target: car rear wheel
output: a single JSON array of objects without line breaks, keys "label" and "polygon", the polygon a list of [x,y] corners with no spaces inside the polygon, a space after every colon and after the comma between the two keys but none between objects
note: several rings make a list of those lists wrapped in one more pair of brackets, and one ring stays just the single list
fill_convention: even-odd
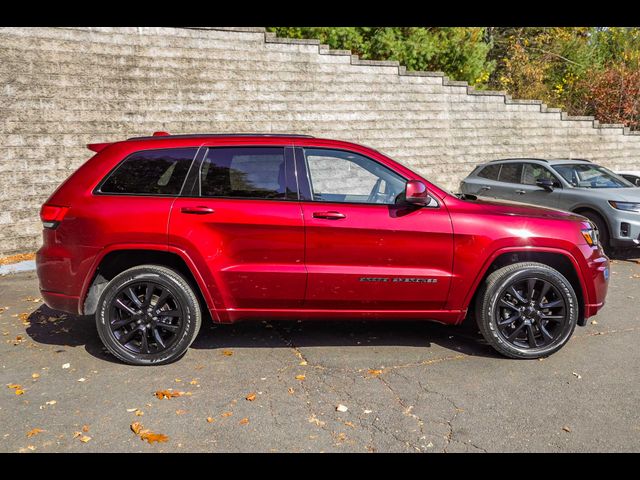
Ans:
[{"label": "car rear wheel", "polygon": [[562,348],[574,331],[578,316],[578,304],[575,292],[569,281],[558,271],[546,265],[533,262],[522,262],[503,267],[489,275],[477,297],[476,304],[476,318],[480,331],[489,344],[503,355],[513,358],[526,359],[534,359],[548,356]]},{"label": "car rear wheel", "polygon": [[107,349],[119,359],[132,365],[156,365],[169,363],[178,359],[184,355],[198,333],[201,322],[201,312],[197,297],[189,283],[182,275],[172,269],[155,265],[142,265],[127,270],[114,277],[104,289],[99,299],[96,314],[96,322],[99,335]]}]

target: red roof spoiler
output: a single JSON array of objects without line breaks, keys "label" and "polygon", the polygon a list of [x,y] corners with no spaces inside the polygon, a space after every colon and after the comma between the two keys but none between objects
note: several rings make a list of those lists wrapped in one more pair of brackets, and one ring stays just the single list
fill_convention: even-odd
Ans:
[{"label": "red roof spoiler", "polygon": [[87,144],[87,148],[95,152],[99,152],[101,151],[108,146],[112,144],[110,143],[96,143],[94,144]]}]

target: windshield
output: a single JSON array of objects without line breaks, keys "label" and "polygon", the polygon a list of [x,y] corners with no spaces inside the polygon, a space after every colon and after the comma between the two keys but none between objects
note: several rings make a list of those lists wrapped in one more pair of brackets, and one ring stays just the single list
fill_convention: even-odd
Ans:
[{"label": "windshield", "polygon": [[553,167],[569,184],[575,187],[586,188],[625,188],[634,186],[629,182],[605,168],[597,165],[580,163],[581,164],[569,164],[553,165]]}]

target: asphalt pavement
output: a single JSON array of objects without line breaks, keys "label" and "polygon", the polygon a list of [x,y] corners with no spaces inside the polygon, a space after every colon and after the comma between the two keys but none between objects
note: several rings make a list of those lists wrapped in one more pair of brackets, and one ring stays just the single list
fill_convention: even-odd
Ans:
[{"label": "asphalt pavement", "polygon": [[121,364],[102,347],[92,318],[67,315],[47,309],[40,298],[34,271],[0,276],[0,451],[6,452],[575,452],[640,451],[640,260],[631,258],[613,261],[610,289],[605,308],[584,327],[578,327],[570,342],[559,352],[543,360],[511,360],[498,356],[472,327],[450,327],[430,322],[376,321],[251,322],[232,325],[205,324],[185,357],[170,366],[136,367]]}]

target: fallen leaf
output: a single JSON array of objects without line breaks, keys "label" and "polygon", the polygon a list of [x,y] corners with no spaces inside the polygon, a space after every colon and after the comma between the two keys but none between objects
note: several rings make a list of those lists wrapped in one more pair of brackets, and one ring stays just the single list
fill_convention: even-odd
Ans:
[{"label": "fallen leaf", "polygon": [[189,382],[192,385],[197,385],[198,383],[197,379],[194,379]]},{"label": "fallen leaf", "polygon": [[162,434],[158,434],[151,432],[142,432],[140,435],[141,440],[145,440],[149,443],[158,442],[167,442],[169,437],[166,435]]},{"label": "fallen leaf", "polygon": [[325,425],[325,422],[318,419],[315,414],[312,414],[309,418],[308,420],[309,422],[321,427]]},{"label": "fallen leaf", "polygon": [[303,381],[307,378],[306,377],[305,375],[296,375],[295,378],[296,380]]},{"label": "fallen leaf", "polygon": [[11,389],[17,389],[21,388],[21,385],[17,384],[7,384],[7,387]]},{"label": "fallen leaf", "polygon": [[242,419],[241,419],[239,423],[241,425],[245,425],[249,423],[249,419],[246,417]]},{"label": "fallen leaf", "polygon": [[339,442],[343,442],[346,438],[346,434],[342,432],[340,432],[337,437]]},{"label": "fallen leaf", "polygon": [[167,389],[169,390],[156,391],[154,395],[160,400],[166,398],[166,399],[170,399],[175,397],[179,397],[185,395],[185,392],[177,391],[175,392],[171,390],[173,389]]},{"label": "fallen leaf", "polygon": [[132,413],[130,412],[134,412],[139,409],[135,408],[129,408],[131,409],[126,409],[127,412]]},{"label": "fallen leaf", "polygon": [[38,379],[40,376],[41,375],[37,373],[33,373],[32,376],[33,379]]},{"label": "fallen leaf", "polygon": [[599,323],[595,320],[592,320],[591,323],[592,325],[596,325]]},{"label": "fallen leaf", "polygon": [[307,361],[304,361],[304,360],[298,363],[300,364],[298,365],[302,366],[306,366],[308,365]]},{"label": "fallen leaf", "polygon": [[130,426],[131,430],[137,435],[142,431],[143,427],[143,425],[139,422],[133,422]]},{"label": "fallen leaf", "polygon": [[179,383],[183,381],[179,378],[177,378],[176,377],[175,382]]},{"label": "fallen leaf", "polygon": [[84,443],[86,443],[90,441],[92,437],[84,435],[83,434],[80,438],[80,441]]},{"label": "fallen leaf", "polygon": [[233,413],[231,412],[225,412],[220,415],[223,417],[229,417],[233,415]]},{"label": "fallen leaf", "polygon": [[338,404],[336,407],[336,411],[341,412],[343,413],[348,411],[348,407],[345,406],[341,404]]},{"label": "fallen leaf", "polygon": [[149,443],[160,442],[164,442],[168,441],[168,436],[163,434],[159,434],[152,432],[144,427],[140,422],[133,422],[130,426],[131,429],[135,434],[139,436],[141,440],[145,440]]},{"label": "fallen leaf", "polygon": [[53,400],[45,402],[47,406],[48,405],[54,405],[58,402],[56,400]]},{"label": "fallen leaf", "polygon": [[372,413],[372,410],[365,409],[364,412],[365,414],[369,414]]},{"label": "fallen leaf", "polygon": [[572,372],[573,375],[579,379],[583,378],[581,376],[581,375],[576,372]]},{"label": "fallen leaf", "polygon": [[134,412],[135,416],[143,416],[144,414],[144,412],[138,409],[137,408]]},{"label": "fallen leaf", "polygon": [[64,369],[66,369],[70,368],[70,363],[66,363],[62,365],[63,370]]},{"label": "fallen leaf", "polygon": [[256,398],[256,394],[254,393],[250,393],[244,398],[248,401],[254,401]]},{"label": "fallen leaf", "polygon": [[28,434],[25,435],[29,438],[30,438],[39,434],[40,433],[46,431],[44,430],[39,428],[35,428],[26,433]]},{"label": "fallen leaf", "polygon": [[377,377],[383,373],[383,370],[379,369],[370,369],[369,371],[368,369],[368,374],[373,376]]},{"label": "fallen leaf", "polygon": [[209,423],[211,423],[215,422],[215,419],[212,417],[207,417],[206,421]]},{"label": "fallen leaf", "polygon": [[571,433],[571,428],[567,426],[564,426],[563,425],[562,430],[566,432]]},{"label": "fallen leaf", "polygon": [[82,431],[82,432],[86,432],[85,433],[89,431],[89,426],[85,424],[84,426],[83,424]]},{"label": "fallen leaf", "polygon": [[22,389],[17,389],[13,392],[15,392],[15,395],[22,395],[24,394],[24,390]]},{"label": "fallen leaf", "polygon": [[84,382],[87,380],[84,378],[80,378],[76,381],[80,382]]},{"label": "fallen leaf", "polygon": [[222,353],[222,355],[227,356],[231,356],[233,355],[233,351],[229,350],[223,350]]},{"label": "fallen leaf", "polygon": [[187,413],[187,411],[182,409],[176,410],[176,415],[182,415]]},{"label": "fallen leaf", "polygon": [[287,391],[288,391],[288,394],[294,394],[295,390],[291,387],[289,387]]}]

